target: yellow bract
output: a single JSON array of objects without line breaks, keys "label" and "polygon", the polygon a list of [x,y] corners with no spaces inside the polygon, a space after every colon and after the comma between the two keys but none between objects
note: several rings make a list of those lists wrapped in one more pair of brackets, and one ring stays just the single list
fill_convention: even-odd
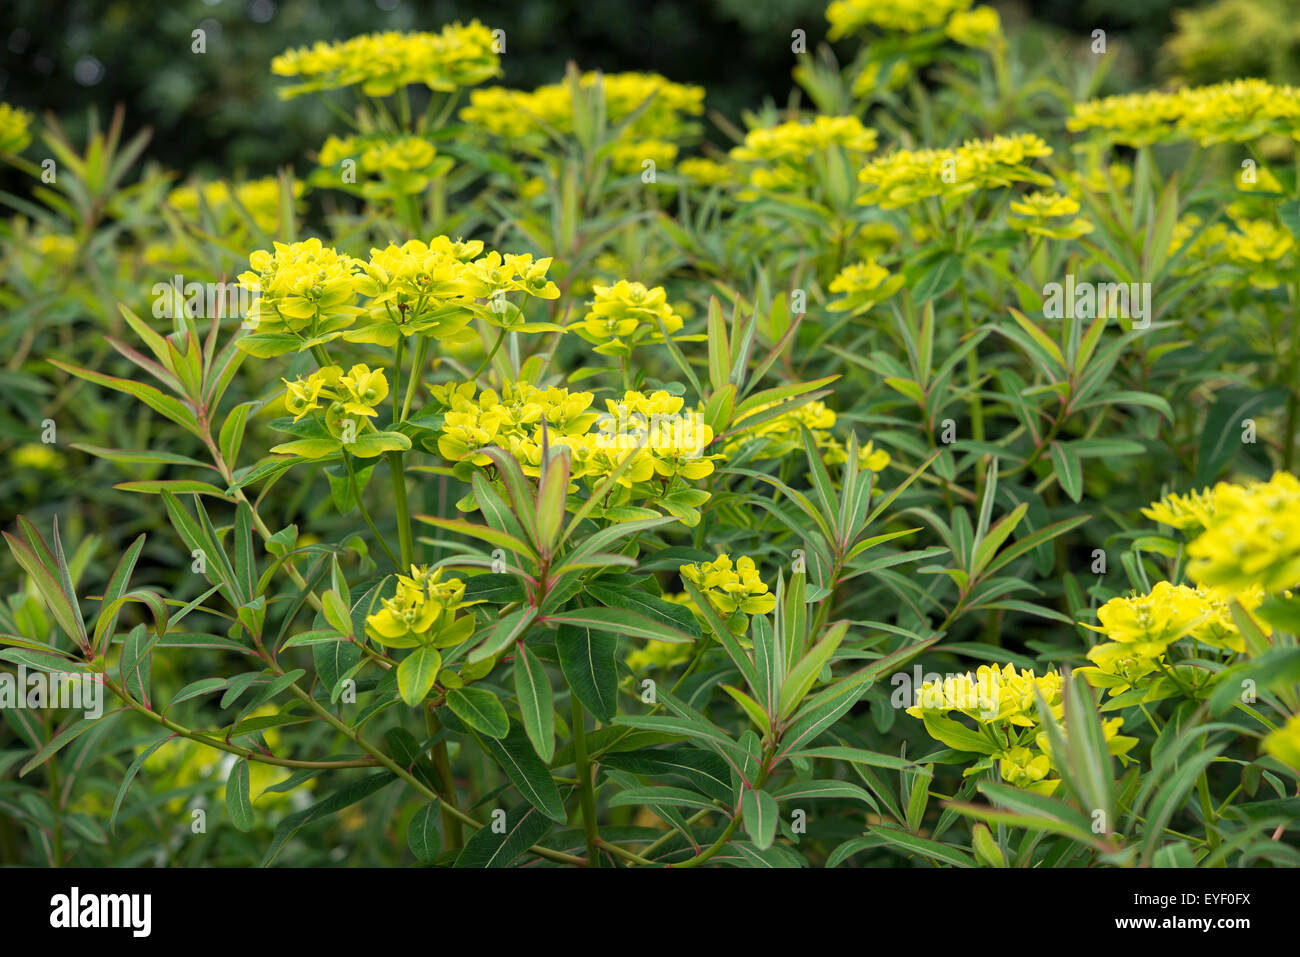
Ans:
[{"label": "yellow bract", "polygon": [[303,78],[304,82],[281,90],[281,96],[287,98],[313,91],[336,89],[360,84],[366,96],[386,96],[407,85],[420,84],[442,92],[475,85],[501,73],[493,32],[476,20],[467,25],[456,23],[445,26],[440,33],[423,32],[409,33],[391,32],[366,34],[343,41],[287,50],[272,61],[272,72],[279,76]]},{"label": "yellow bract", "polygon": [[775,596],[769,593],[768,586],[760,579],[754,560],[747,556],[742,556],[733,563],[729,555],[721,553],[715,561],[682,565],[679,570],[683,579],[694,584],[718,610],[727,616],[740,612],[749,615],[770,613],[775,607]]}]

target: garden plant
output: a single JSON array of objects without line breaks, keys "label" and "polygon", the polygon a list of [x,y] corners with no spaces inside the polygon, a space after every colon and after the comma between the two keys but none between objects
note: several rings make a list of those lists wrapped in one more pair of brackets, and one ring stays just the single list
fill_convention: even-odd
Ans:
[{"label": "garden plant", "polygon": [[284,96],[327,104],[338,128],[316,151],[274,174],[206,179],[150,161],[149,136],[119,110],[75,142],[56,118],[0,104],[0,156],[26,185],[0,196],[0,453],[5,549],[0,580],[0,861],[38,866],[874,867],[1228,867],[1300,865],[1300,296],[1300,89],[1259,77],[1117,89],[1104,30],[1034,57],[994,9],[964,0],[834,0],[825,16],[772,39],[789,46],[796,93],[736,117],[710,111],[708,90],[653,73],[569,69],[538,89],[509,88],[510,24],[464,22],[289,48],[266,65]]}]

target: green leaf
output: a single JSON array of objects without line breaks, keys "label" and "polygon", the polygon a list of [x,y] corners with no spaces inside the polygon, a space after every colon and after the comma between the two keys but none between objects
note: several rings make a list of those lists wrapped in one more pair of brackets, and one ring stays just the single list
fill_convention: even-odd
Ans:
[{"label": "green leaf", "polygon": [[779,813],[777,801],[772,795],[763,790],[746,789],[742,794],[741,811],[746,832],[757,847],[761,850],[770,847],[775,837]]},{"label": "green leaf", "polygon": [[511,723],[508,735],[499,740],[490,737],[483,740],[484,745],[527,802],[557,823],[565,823],[567,818],[562,799],[548,769],[536,753],[521,726]]},{"label": "green leaf", "polygon": [[494,739],[506,737],[511,727],[506,711],[496,696],[492,692],[479,688],[450,689],[446,696],[446,703],[453,713],[473,729]]},{"label": "green leaf", "polygon": [[322,819],[358,802],[392,783],[397,777],[391,773],[384,771],[350,783],[344,786],[305,810],[287,816],[277,825],[270,845],[262,862],[262,866],[269,865],[292,836],[301,828]]},{"label": "green leaf", "polygon": [[1081,464],[1078,455],[1067,445],[1055,439],[1051,444],[1049,452],[1055,473],[1063,489],[1073,502],[1079,502],[1082,496],[1083,480]]},{"label": "green leaf", "polygon": [[545,668],[532,650],[521,643],[518,647],[514,662],[514,683],[523,725],[530,741],[543,761],[549,764],[555,754],[555,732],[553,698],[550,682]]},{"label": "green leaf", "polygon": [[430,803],[418,809],[407,826],[407,843],[417,859],[425,863],[432,863],[441,851],[441,840],[438,825],[439,812],[437,803]]},{"label": "green leaf", "polygon": [[232,822],[237,829],[243,832],[250,831],[255,824],[250,799],[250,776],[248,759],[237,760],[232,767],[226,782],[226,804],[228,813]]},{"label": "green leaf", "polygon": [[397,682],[399,693],[405,703],[412,707],[419,706],[434,684],[442,663],[440,652],[431,646],[422,646],[413,650],[399,665],[397,671]]},{"label": "green leaf", "polygon": [[573,693],[590,713],[602,721],[610,721],[615,714],[618,677],[616,660],[618,641],[616,636],[589,628],[575,625],[563,625],[556,631],[556,646],[562,671]]},{"label": "green leaf", "polygon": [[504,832],[497,834],[492,827],[483,827],[472,835],[466,843],[454,866],[458,868],[505,868],[522,853],[545,837],[552,827],[552,821],[536,808],[526,805],[507,812]]}]

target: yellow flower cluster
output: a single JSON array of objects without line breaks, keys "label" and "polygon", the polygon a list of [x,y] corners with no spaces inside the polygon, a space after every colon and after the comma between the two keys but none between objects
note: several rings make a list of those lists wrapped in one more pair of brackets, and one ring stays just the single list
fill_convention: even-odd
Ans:
[{"label": "yellow flower cluster", "polygon": [[973,9],[954,13],[945,27],[945,34],[954,41],[965,46],[987,50],[995,48],[1004,42],[1000,18],[996,10],[989,6],[980,6]]},{"label": "yellow flower cluster", "polygon": [[[589,95],[598,84],[603,90],[606,119],[611,126],[620,123],[653,97],[647,109],[625,128],[622,135],[631,141],[658,140],[679,140],[694,132],[694,127],[686,118],[703,113],[704,91],[702,87],[677,84],[657,74],[632,72],[611,74],[587,72],[578,79],[579,92]],[[573,133],[575,107],[572,86],[567,82],[541,86],[532,92],[494,87],[471,91],[469,104],[459,112],[462,122],[509,140],[544,134],[548,129],[563,134]]]},{"label": "yellow flower cluster", "polygon": [[[420,335],[443,339],[464,338],[464,328],[475,315],[491,324],[524,331],[561,328],[550,323],[524,324],[520,307],[506,299],[507,294],[520,292],[545,300],[559,297],[558,287],[545,276],[552,259],[490,252],[481,256],[483,243],[454,241],[442,235],[427,243],[417,240],[372,250],[370,261],[363,262],[324,246],[315,238],[292,244],[274,243],[274,251],[257,250],[250,257],[251,269],[238,277],[243,287],[260,293],[249,317],[258,334],[239,339],[240,348],[263,357],[299,350],[343,336],[352,341],[394,346],[400,336]],[[370,298],[365,307],[356,305],[357,294]],[[366,319],[355,328],[350,328],[360,314]]]},{"label": "yellow flower cluster", "polygon": [[368,616],[365,621],[367,634],[378,643],[391,648],[409,648],[425,645],[441,648],[457,645],[472,634],[474,622],[472,614],[456,618],[456,612],[481,602],[464,600],[465,584],[459,577],[442,581],[442,569],[430,570],[428,566],[412,566],[409,575],[397,575],[397,588],[393,598],[383,600],[381,610]]},{"label": "yellow flower cluster", "polygon": [[689,581],[726,617],[739,613],[750,615],[770,613],[775,607],[775,598],[760,577],[754,560],[747,556],[741,556],[734,563],[728,554],[720,554],[715,561],[680,565],[679,571],[684,581]]},{"label": "yellow flower cluster", "polygon": [[22,152],[30,142],[31,138],[29,130],[31,115],[6,103],[0,103],[0,155],[15,155]]},{"label": "yellow flower cluster", "polygon": [[1013,228],[1034,235],[1058,239],[1073,239],[1092,231],[1094,225],[1084,218],[1074,218],[1080,209],[1079,203],[1072,197],[1053,192],[1037,192],[1031,193],[1011,202],[1010,208],[1013,215],[1008,218],[1008,224]]},{"label": "yellow flower cluster", "polygon": [[827,39],[834,41],[868,27],[883,31],[896,31],[913,33],[942,27],[953,14],[967,10],[973,0],[835,0],[827,7],[826,16],[830,26]]},{"label": "yellow flower cluster", "polygon": [[1234,599],[1248,610],[1258,606],[1265,596],[1263,590],[1255,587],[1235,594],[1225,589],[1177,585],[1162,580],[1147,595],[1119,597],[1110,600],[1097,610],[1098,626],[1084,625],[1107,636],[1109,640],[1090,649],[1087,656],[1094,665],[1080,669],[1094,687],[1107,688],[1114,696],[1136,687],[1145,687],[1161,668],[1166,651],[1175,641],[1188,640],[1235,652],[1245,652],[1244,639],[1232,619],[1230,605]]},{"label": "yellow flower cluster", "polygon": [[[1055,670],[1038,677],[1032,670],[1017,670],[1014,665],[981,665],[974,674],[968,673],[927,682],[915,691],[915,703],[906,713],[923,721],[930,736],[955,750],[985,755],[983,759],[965,771],[967,775],[992,768],[996,761],[1001,778],[1016,787],[1043,794],[1052,794],[1060,784],[1059,778],[1049,777],[1054,768],[1049,742],[1038,711],[1036,692],[1040,694],[1058,722],[1063,715],[1062,680]],[[1118,736],[1122,718],[1103,720],[1103,732],[1110,754],[1123,755],[1137,743],[1137,738]],[[975,733],[950,716],[955,713],[975,721]]]},{"label": "yellow flower cluster", "polygon": [[612,147],[609,154],[610,166],[614,173],[620,175],[639,175],[647,170],[646,162],[650,161],[655,169],[672,167],[678,152],[678,146],[672,142],[654,139],[646,140],[619,140]]},{"label": "yellow flower cluster", "polygon": [[422,84],[434,90],[449,91],[475,85],[502,73],[493,32],[476,20],[467,25],[453,22],[438,32],[388,32],[363,35],[341,41],[288,50],[273,59],[271,68],[273,75],[302,78],[304,82],[282,89],[281,96],[287,98],[309,92],[337,89],[359,84],[366,96],[386,96],[411,84]]},{"label": "yellow flower cluster", "polygon": [[1262,743],[1263,750],[1274,757],[1293,768],[1300,769],[1300,713],[1291,717],[1284,726],[1269,734]]},{"label": "yellow flower cluster", "polygon": [[594,299],[586,316],[567,327],[597,347],[593,350],[601,355],[627,356],[635,346],[646,342],[662,342],[664,329],[670,335],[682,329],[683,321],[667,300],[666,289],[658,286],[648,288],[640,282],[620,280],[612,285],[593,284]]},{"label": "yellow flower cluster", "polygon": [[703,157],[690,157],[680,161],[677,165],[677,172],[696,185],[703,186],[725,185],[733,181],[735,176],[731,165]]},{"label": "yellow flower cluster", "polygon": [[[614,472],[631,455],[631,461],[604,507],[627,505],[631,500],[657,497],[673,478],[690,482],[713,473],[715,456],[702,454],[714,437],[699,415],[684,410],[684,399],[662,391],[647,394],[630,390],[618,399],[606,399],[606,413],[593,410],[594,394],[559,388],[541,388],[526,382],[506,383],[500,392],[488,388],[476,397],[474,382],[432,387],[435,400],[446,410],[437,447],[444,459],[485,467],[492,461],[482,450],[496,445],[514,457],[526,474],[540,476],[543,435],[551,447],[567,446],[571,454],[571,479],[584,479],[593,487]],[[687,495],[694,506],[704,500]]]},{"label": "yellow flower cluster", "polygon": [[[267,177],[238,183],[234,188],[233,201],[229,186],[223,181],[202,184],[202,186],[187,185],[178,187],[169,192],[166,202],[174,209],[192,219],[200,214],[200,194],[203,203],[216,219],[220,229],[230,230],[238,226],[241,220],[236,203],[244,208],[260,229],[271,234],[278,230],[281,200],[281,187],[277,177]],[[293,179],[289,188],[295,201],[301,198],[305,188],[302,182]]]},{"label": "yellow flower cluster", "polygon": [[901,275],[891,276],[889,272],[873,259],[847,266],[836,275],[829,285],[829,292],[840,294],[841,298],[831,301],[827,307],[831,312],[852,311],[855,315],[864,313],[878,303],[892,296],[903,284],[905,277]]},{"label": "yellow flower cluster", "polygon": [[305,417],[311,417],[305,427],[284,429],[301,437],[273,447],[272,452],[315,459],[333,456],[344,450],[361,458],[372,458],[388,450],[410,448],[409,439],[400,433],[378,431],[370,421],[378,415],[376,409],[388,396],[389,388],[384,371],[357,363],[346,374],[339,366],[328,366],[295,381],[283,380],[286,387],[284,404],[295,426]]},{"label": "yellow flower cluster", "polygon": [[859,171],[859,180],[867,188],[859,203],[878,205],[886,209],[899,208],[933,196],[959,196],[978,190],[1005,187],[1020,182],[1050,187],[1053,180],[1028,166],[1034,159],[1051,155],[1052,150],[1041,138],[1033,134],[1014,134],[986,140],[971,140],[957,148],[915,151],[901,150],[872,161]]},{"label": "yellow flower cluster", "polygon": [[1300,481],[1290,473],[1278,472],[1267,482],[1256,481],[1243,485],[1220,483],[1213,491],[1213,506],[1208,515],[1204,530],[1188,546],[1188,576],[1199,584],[1219,587],[1237,593],[1259,588],[1270,594],[1300,585]]},{"label": "yellow flower cluster", "polygon": [[351,159],[361,171],[378,178],[360,184],[361,194],[376,197],[422,193],[431,180],[447,173],[453,164],[451,158],[439,156],[435,147],[427,138],[416,136],[403,136],[394,138],[353,136],[342,138],[330,136],[321,147],[319,160],[326,173],[315,180],[323,185],[346,185],[347,181],[340,176],[342,163]]},{"label": "yellow flower cluster", "polygon": [[731,150],[730,156],[735,162],[748,165],[750,185],[757,189],[770,190],[785,190],[802,188],[812,181],[810,168],[813,156],[837,147],[842,148],[855,165],[877,146],[877,132],[863,125],[857,117],[818,115],[809,122],[790,121],[770,127],[752,129],[746,135],[744,142]]},{"label": "yellow flower cluster", "polygon": [[1300,89],[1290,86],[1277,86],[1261,79],[1240,79],[1213,85],[1181,89],[1171,92],[1157,91],[1113,96],[1076,104],[1066,128],[1074,132],[1095,130],[1116,143],[1135,146],[1164,142],[1191,140],[1203,146],[1223,142],[1247,142],[1268,135],[1281,135],[1300,140]]}]

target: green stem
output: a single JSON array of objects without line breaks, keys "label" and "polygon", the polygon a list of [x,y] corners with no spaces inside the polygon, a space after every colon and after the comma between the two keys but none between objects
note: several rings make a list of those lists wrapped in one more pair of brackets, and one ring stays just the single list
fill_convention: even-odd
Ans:
[{"label": "green stem", "polygon": [[[454,776],[451,769],[448,748],[445,740],[441,740],[432,748],[432,756],[434,767],[446,796],[441,808],[445,838],[449,848],[459,848],[462,843],[462,831],[460,821],[454,812],[459,812]],[[426,726],[431,739],[441,730],[441,723],[430,707],[426,712]]]},{"label": "green stem", "polygon": [[378,545],[382,549],[399,572],[405,574],[409,566],[402,566],[376,527],[372,518],[364,504],[352,461],[352,456],[344,449],[342,455],[350,486],[358,509],[364,521]]},{"label": "green stem", "polygon": [[409,414],[413,401],[416,388],[421,380],[424,365],[427,359],[430,345],[429,337],[420,336],[415,349],[412,367],[401,409],[399,421],[405,421]]},{"label": "green stem", "polygon": [[585,732],[585,713],[582,705],[577,696],[571,694],[571,711],[575,764],[577,769],[580,804],[588,852],[589,867],[600,867],[599,847],[601,843],[599,835],[592,779],[592,770],[587,751]]},{"label": "green stem", "polygon": [[390,469],[399,540],[399,547],[401,559],[401,569],[405,572],[414,563],[414,554],[412,532],[403,465],[403,454],[399,451],[389,451],[384,454]]}]

